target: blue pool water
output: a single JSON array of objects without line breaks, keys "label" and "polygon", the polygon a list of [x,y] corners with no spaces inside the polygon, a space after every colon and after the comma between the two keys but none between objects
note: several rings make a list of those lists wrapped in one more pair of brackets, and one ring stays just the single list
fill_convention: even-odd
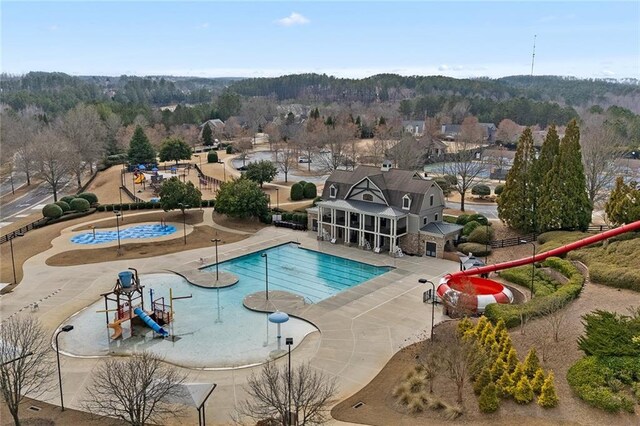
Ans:
[{"label": "blue pool water", "polygon": [[[154,338],[152,330],[138,326],[132,337],[129,323],[125,323],[124,339],[110,341],[111,330],[107,330],[105,314],[95,312],[105,308],[101,299],[67,321],[75,326],[74,333],[64,333],[60,337],[62,350],[75,355],[86,356],[129,353],[135,350],[148,350],[173,363],[189,367],[212,368],[228,368],[265,362],[277,349],[277,325],[269,322],[266,314],[247,310],[242,303],[245,296],[265,289],[265,260],[260,253],[267,253],[269,272],[269,289],[289,291],[304,296],[309,300],[316,302],[387,272],[389,267],[378,267],[301,248],[294,244],[287,244],[220,263],[219,268],[236,274],[240,279],[236,285],[221,289],[209,289],[193,286],[175,274],[153,274],[141,276],[147,310],[150,302],[149,290],[153,288],[154,298],[167,297],[171,288],[174,297],[191,296],[193,297],[174,301],[175,320],[166,328],[174,338],[162,339]],[[294,337],[294,347],[307,335],[316,331],[315,327],[305,321],[291,317],[282,327],[282,336]],[[214,279],[216,266],[204,268]],[[281,348],[287,349],[282,341]]]},{"label": "blue pool water", "polygon": [[[169,235],[176,232],[176,227],[172,225],[166,225],[154,224],[152,225],[140,225],[120,229],[120,239],[140,239],[157,237]],[[71,242],[78,244],[98,244],[115,241],[118,239],[118,234],[117,230],[111,230],[107,231],[95,231],[95,239],[93,232],[85,233],[77,235],[71,238]]]}]

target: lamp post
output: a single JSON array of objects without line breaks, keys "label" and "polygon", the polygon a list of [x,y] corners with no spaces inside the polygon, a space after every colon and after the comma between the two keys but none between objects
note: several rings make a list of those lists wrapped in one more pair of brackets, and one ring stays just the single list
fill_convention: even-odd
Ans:
[{"label": "lamp post", "polygon": [[56,348],[57,364],[59,380],[61,407],[62,411],[64,411],[63,392],[61,374],[59,351],[58,337],[61,332],[68,332],[74,329],[74,325],[65,325],[56,333],[55,338]]},{"label": "lamp post", "polygon": [[181,203],[178,203],[178,205],[181,209],[183,213],[183,238],[185,246],[187,244],[186,235],[186,209],[189,209],[190,207],[189,205]]},{"label": "lamp post", "polygon": [[218,243],[222,241],[218,238],[215,238],[210,241],[215,243],[215,255],[216,275],[216,281],[220,280],[219,279],[218,257]]},{"label": "lamp post", "polygon": [[218,163],[223,165],[223,181],[226,182],[226,166],[224,161],[218,161]]},{"label": "lamp post", "polygon": [[288,347],[288,413],[286,421],[286,424],[289,426],[291,425],[291,387],[291,347],[293,343],[293,338],[286,338],[285,343]]},{"label": "lamp post", "polygon": [[266,300],[270,299],[269,298],[268,289],[269,280],[268,279],[268,257],[267,253],[262,253],[261,256],[262,257],[265,259],[265,280],[266,296]]},{"label": "lamp post", "polygon": [[279,210],[279,188],[276,187],[275,189],[276,191],[276,205],[277,205],[276,209]]},{"label": "lamp post", "polygon": [[[123,210],[122,209],[123,202],[122,204],[122,186],[120,186],[119,189],[119,195],[120,205],[120,209],[121,213]],[[122,217],[124,217],[124,214],[122,213]]]},{"label": "lamp post", "polygon": [[485,234],[486,239],[485,250],[485,265],[489,264],[488,263],[488,255],[489,237],[489,225],[487,222],[486,229],[486,236]]},{"label": "lamp post", "polygon": [[533,248],[532,263],[531,283],[530,294],[530,298],[533,299],[534,294],[533,289],[534,291],[534,283],[535,265],[536,247],[534,242],[532,241],[520,240],[520,243],[525,244],[531,244]]},{"label": "lamp post", "polygon": [[121,250],[120,230],[119,229],[119,220],[121,216],[121,212],[117,210],[115,210],[114,213],[116,217],[117,231],[118,251],[118,255],[120,254]]},{"label": "lamp post", "polygon": [[430,330],[430,339],[433,341],[434,334],[433,333],[434,328],[435,312],[435,301],[436,293],[435,284],[431,281],[424,279],[419,279],[418,282],[422,284],[426,284],[427,283],[431,284],[433,291],[431,298],[432,302],[431,329]]},{"label": "lamp post", "polygon": [[12,240],[17,237],[22,237],[24,234],[20,232],[13,232],[9,237],[10,249],[12,265],[13,275],[13,283],[17,285],[17,280],[15,264],[13,245]]}]

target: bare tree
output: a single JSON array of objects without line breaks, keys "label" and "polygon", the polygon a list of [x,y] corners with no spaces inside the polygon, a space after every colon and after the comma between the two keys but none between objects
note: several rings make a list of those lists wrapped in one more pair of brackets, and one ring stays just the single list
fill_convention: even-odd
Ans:
[{"label": "bare tree", "polygon": [[483,174],[487,169],[487,165],[483,158],[476,158],[475,150],[476,144],[464,140],[460,140],[455,143],[455,152],[452,153],[451,159],[444,168],[446,174],[454,175],[457,179],[457,183],[452,187],[461,195],[461,210],[465,211],[465,197],[467,192],[477,183],[483,180]]},{"label": "bare tree", "polygon": [[499,123],[496,135],[496,139],[501,142],[512,143],[516,141],[522,132],[521,126],[509,119],[504,119]]},{"label": "bare tree", "polygon": [[589,116],[582,127],[582,134],[580,140],[582,157],[589,200],[592,205],[607,198],[607,190],[612,187],[613,182],[620,172],[615,160],[621,157],[624,151],[616,132],[604,122],[604,117],[598,116]]},{"label": "bare tree", "polygon": [[0,152],[3,164],[10,163],[12,170],[19,171],[25,173],[27,186],[31,184],[31,178],[34,171],[34,162],[33,139],[35,131],[35,123],[32,119],[8,113],[2,113],[2,126],[0,126],[0,140],[2,140],[3,149]]},{"label": "bare tree", "polygon": [[276,110],[272,101],[264,97],[254,97],[243,102],[240,112],[247,120],[252,133],[253,142],[255,145],[255,135],[262,126],[263,128],[267,121],[265,117],[276,115]]},{"label": "bare tree", "polygon": [[275,153],[277,166],[284,175],[285,179],[285,182],[288,182],[288,174],[290,170],[296,163],[295,152],[293,148],[286,143],[278,145]]},{"label": "bare tree", "polygon": [[30,316],[12,316],[3,322],[0,331],[0,385],[3,398],[13,418],[15,425],[20,425],[19,415],[19,405],[26,394],[36,398],[49,390],[49,382],[54,372],[54,368],[50,358],[47,335],[38,320]]},{"label": "bare tree", "polygon": [[250,149],[251,151],[252,145],[252,143],[250,138],[242,138],[234,144],[235,148],[239,151],[239,156],[238,156],[242,161],[244,167],[246,164],[246,160],[248,157],[248,153]]},{"label": "bare tree", "polygon": [[40,177],[48,183],[53,193],[54,201],[57,201],[57,194],[61,183],[67,175],[72,169],[74,153],[69,147],[68,143],[64,137],[59,134],[50,127],[48,127],[39,132],[34,139],[34,149],[37,154],[36,159],[36,168]]},{"label": "bare tree", "polygon": [[480,126],[477,117],[469,116],[464,119],[461,125],[460,134],[458,135],[458,139],[466,143],[471,144],[482,144],[485,134],[484,129]]},{"label": "bare tree", "polygon": [[81,179],[87,165],[93,174],[94,164],[101,156],[103,152],[106,133],[103,123],[95,108],[96,107],[80,104],[68,111],[64,118],[61,128],[62,132],[71,145],[72,149],[76,154],[76,162],[74,169],[79,189],[82,186]]},{"label": "bare tree", "polygon": [[443,344],[439,344],[438,349],[439,357],[446,375],[455,385],[457,389],[457,402],[462,405],[464,385],[476,366],[480,365],[482,360],[486,355],[481,351],[471,342],[465,341],[457,337],[455,343]]},{"label": "bare tree", "polygon": [[[289,380],[287,366],[277,367],[274,362],[265,364],[258,375],[254,374],[250,377],[246,389],[249,395],[250,399],[239,405],[237,413],[238,420],[248,417],[257,421],[270,419],[285,424],[289,407]],[[291,412],[299,425],[323,424],[328,420],[329,408],[337,392],[337,386],[335,378],[329,378],[322,372],[312,369],[308,363],[299,365],[292,370],[290,379],[291,385],[290,391],[291,407]]]},{"label": "bare tree", "polygon": [[566,318],[567,310],[563,308],[567,303],[558,298],[551,298],[546,303],[541,313],[548,325],[554,342],[558,343],[560,339],[560,333],[562,330],[562,326]]},{"label": "bare tree", "polygon": [[91,413],[113,417],[121,419],[135,426],[142,426],[150,423],[159,424],[165,419],[182,415],[182,410],[170,402],[185,397],[182,384],[187,377],[175,368],[164,365],[161,359],[147,352],[142,352],[132,356],[125,360],[110,359],[104,362],[93,371],[93,381],[87,390],[87,397],[83,404],[85,409]]},{"label": "bare tree", "polygon": [[280,130],[278,126],[273,123],[269,123],[265,125],[264,131],[267,133],[268,137],[269,149],[272,150],[274,145],[280,142],[281,138]]},{"label": "bare tree", "polygon": [[[326,127],[320,118],[309,120],[306,127],[300,127],[295,137],[296,144],[300,152],[305,154],[308,159],[311,160],[313,154],[318,151],[325,141],[326,135]],[[308,172],[311,170],[311,163],[307,163]]]}]

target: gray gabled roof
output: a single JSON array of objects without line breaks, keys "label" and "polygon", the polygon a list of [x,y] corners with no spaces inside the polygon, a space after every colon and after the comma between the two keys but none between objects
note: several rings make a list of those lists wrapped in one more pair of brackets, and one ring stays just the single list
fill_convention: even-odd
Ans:
[{"label": "gray gabled roof", "polygon": [[343,210],[357,212],[374,215],[391,219],[404,217],[408,215],[408,211],[403,211],[396,208],[380,204],[356,200],[336,200],[332,199],[327,201],[320,201],[316,204],[321,207],[333,208]]},{"label": "gray gabled roof", "polygon": [[367,178],[381,190],[390,207],[401,209],[403,197],[408,194],[411,199],[410,211],[400,210],[414,214],[419,214],[425,195],[431,187],[436,187],[438,191],[442,191],[432,179],[423,177],[414,171],[393,168],[383,172],[377,167],[360,165],[354,171],[336,170],[331,174],[325,183],[322,196],[322,200],[333,200],[330,196],[330,189],[333,185],[337,190],[337,196],[335,200],[344,200],[352,186]]},{"label": "gray gabled roof", "polygon": [[440,221],[438,222],[431,222],[421,228],[420,231],[426,233],[438,235],[442,235],[446,236],[460,232],[463,228],[463,226]]}]

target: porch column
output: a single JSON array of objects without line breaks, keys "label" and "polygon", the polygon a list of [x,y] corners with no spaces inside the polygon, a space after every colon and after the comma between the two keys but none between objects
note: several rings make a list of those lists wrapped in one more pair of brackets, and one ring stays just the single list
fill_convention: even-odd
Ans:
[{"label": "porch column", "polygon": [[331,210],[331,238],[334,239],[336,234],[336,229],[335,225],[336,221],[336,211],[333,207]]},{"label": "porch column", "polygon": [[349,241],[349,237],[351,229],[350,224],[350,222],[351,212],[347,211],[345,211],[345,229],[344,242],[346,245]]},{"label": "porch column", "polygon": [[323,212],[323,207],[319,206],[318,207],[318,224],[317,235],[318,237],[322,237],[323,221],[322,222]]},{"label": "porch column", "polygon": [[380,217],[376,215],[374,225],[374,249],[380,247]]}]

